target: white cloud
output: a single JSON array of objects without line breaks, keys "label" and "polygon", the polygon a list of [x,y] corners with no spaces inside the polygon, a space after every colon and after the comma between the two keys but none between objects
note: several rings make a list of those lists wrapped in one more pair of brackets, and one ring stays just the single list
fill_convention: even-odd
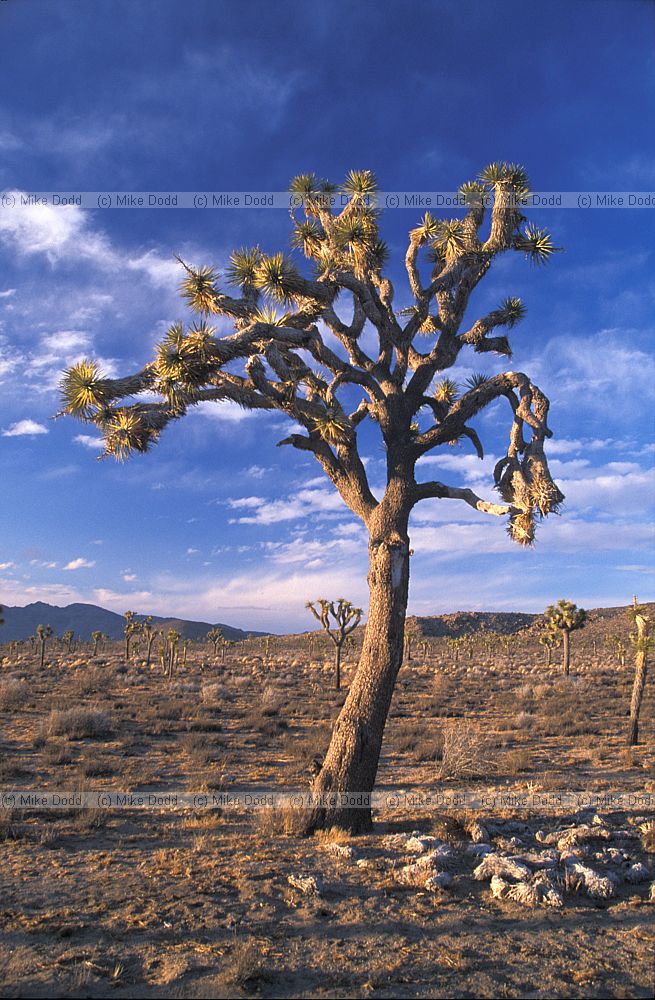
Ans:
[{"label": "white cloud", "polygon": [[15,190],[8,193],[15,198],[15,207],[5,207],[0,215],[0,236],[9,240],[20,254],[27,255],[44,253],[52,263],[64,257],[70,259],[89,258],[98,263],[108,263],[114,267],[114,256],[106,236],[88,229],[86,213],[77,205],[58,206],[22,203],[27,197],[25,192]]},{"label": "white cloud", "polygon": [[0,299],[10,298],[15,294],[16,290],[15,288],[10,288],[0,292]]},{"label": "white cloud", "polygon": [[65,571],[73,571],[84,568],[90,568],[96,565],[95,560],[88,560],[82,557],[78,557],[68,562],[63,568]]},{"label": "white cloud", "polygon": [[134,582],[137,578],[137,574],[129,572],[122,573],[122,579],[126,582]]},{"label": "white cloud", "polygon": [[14,207],[5,207],[0,215],[0,238],[11,243],[18,253],[26,256],[43,253],[53,265],[61,260],[85,260],[104,270],[117,271],[126,269],[144,273],[155,287],[169,287],[174,290],[180,278],[181,264],[171,257],[162,257],[154,248],[130,257],[118,251],[105,233],[91,228],[89,212],[76,205],[55,206],[40,204],[25,204],[27,193],[16,190],[7,193],[15,198]]},{"label": "white cloud", "polygon": [[270,411],[245,409],[232,401],[203,401],[194,406],[191,412],[218,422],[236,423],[255,418],[264,414],[269,415]]},{"label": "white cloud", "polygon": [[145,273],[156,287],[163,287],[171,289],[175,289],[179,283],[183,274],[181,264],[175,259],[162,257],[154,250],[149,250],[139,256],[127,260],[126,264],[130,270],[141,271]]},{"label": "white cloud", "polygon": [[100,605],[121,613],[131,606],[140,606],[144,608],[144,612],[156,611],[156,603],[151,592],[145,590],[120,593],[107,588],[94,588],[93,593],[93,599]]},{"label": "white cloud", "polygon": [[268,499],[255,496],[226,501],[232,509],[251,509],[254,513],[234,519],[229,523],[270,525],[282,521],[300,519],[312,516],[325,516],[346,515],[347,511],[337,491],[325,489],[301,489],[292,496],[284,499]]},{"label": "white cloud", "polygon": [[570,439],[554,437],[547,442],[546,449],[549,456],[553,455],[575,453],[581,451],[595,451],[607,448],[611,448],[615,450],[623,450],[625,443],[610,438],[604,439]]},{"label": "white cloud", "polygon": [[49,433],[47,428],[43,425],[31,419],[24,419],[14,423],[6,430],[1,433],[4,437],[26,436],[35,436]]},{"label": "white cloud", "polygon": [[576,412],[587,411],[601,415],[606,423],[609,416],[615,424],[618,418],[634,417],[635,400],[639,400],[641,406],[648,405],[655,395],[655,358],[631,344],[628,331],[611,328],[590,336],[557,336],[548,341],[541,352],[525,363],[525,368],[550,397],[554,413],[557,408],[574,408]]},{"label": "white cloud", "polygon": [[2,571],[10,569],[15,567],[15,563],[11,561],[7,561],[7,562],[0,563],[0,571]]},{"label": "white cloud", "polygon": [[90,450],[104,450],[105,444],[102,438],[91,435],[79,434],[73,438],[73,441]]}]

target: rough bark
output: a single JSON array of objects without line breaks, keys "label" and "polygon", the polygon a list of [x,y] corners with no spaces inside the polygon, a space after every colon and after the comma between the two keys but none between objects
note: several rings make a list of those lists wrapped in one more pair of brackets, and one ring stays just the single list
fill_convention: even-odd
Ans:
[{"label": "rough bark", "polygon": [[[402,664],[409,577],[409,544],[405,523],[387,524],[382,534],[373,533],[369,543],[370,568],[369,573],[370,607],[359,664],[343,708],[335,724],[330,745],[321,770],[311,789],[316,801],[308,819],[307,832],[338,825],[355,833],[368,831],[372,824],[370,805],[366,804],[373,789],[377,772],[384,729],[398,672]],[[338,798],[348,792],[349,801]]]},{"label": "rough bark", "polygon": [[564,674],[568,677],[570,673],[570,635],[568,630],[563,630],[562,636],[563,640],[563,656]]},{"label": "rough bark", "polygon": [[335,689],[340,691],[341,683],[341,646],[336,644],[335,649]]},{"label": "rough bark", "polygon": [[634,746],[638,744],[639,730],[639,715],[646,681],[647,667],[647,655],[645,650],[640,650],[636,653],[635,664],[635,675],[631,699],[630,716],[629,746]]}]

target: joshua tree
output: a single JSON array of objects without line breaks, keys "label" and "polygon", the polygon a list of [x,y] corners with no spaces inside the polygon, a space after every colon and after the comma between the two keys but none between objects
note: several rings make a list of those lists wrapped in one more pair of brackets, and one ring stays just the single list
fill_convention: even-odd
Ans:
[{"label": "joshua tree", "polygon": [[586,621],[586,611],[578,608],[574,603],[561,598],[556,605],[551,605],[546,609],[545,616],[548,627],[561,633],[563,648],[563,660],[564,672],[567,677],[570,671],[570,632],[584,628]]},{"label": "joshua tree", "polygon": [[[388,251],[380,236],[375,177],[368,171],[351,172],[339,189],[308,174],[297,177],[291,185],[294,248],[310,259],[311,276],[283,253],[268,254],[256,247],[233,252],[223,280],[240,291],[231,294],[212,267],[183,265],[183,293],[198,317],[188,329],[176,322],[157,347],[154,358],[135,374],[113,380],[104,376],[96,363],[86,359],[68,370],[62,381],[63,411],[101,428],[108,453],[122,460],[153,445],[167,424],[200,402],[228,400],[250,409],[280,411],[301,427],[280,442],[314,456],[349,509],[365,524],[369,538],[370,609],[357,672],[335,727],[327,755],[312,787],[316,793],[373,790],[384,728],[402,656],[409,580],[409,516],[416,503],[429,498],[463,502],[485,515],[507,517],[510,536],[521,545],[533,544],[536,520],[558,509],[564,497],[550,477],[544,451],[549,403],[542,391],[523,372],[512,370],[489,377],[473,376],[462,389],[444,374],[457,363],[463,350],[511,356],[507,332],[526,314],[521,300],[512,296],[469,325],[469,301],[480,282],[502,254],[515,251],[534,264],[544,264],[556,250],[548,233],[527,222],[523,211],[529,181],[518,165],[496,162],[460,189],[462,219],[439,219],[427,213],[410,233],[405,259],[410,306],[398,313],[394,309],[394,286],[384,271]],[[467,488],[436,481],[416,481],[417,463],[436,447],[468,442],[482,459],[484,449],[471,420],[497,400],[507,400],[512,422],[507,453],[495,467],[495,482],[503,503],[488,502]],[[358,431],[365,420],[379,433],[386,453],[386,482],[379,498],[373,494],[358,443]],[[370,810],[342,808],[336,796],[334,808],[319,807],[309,818],[308,829],[334,824],[356,831],[370,828]],[[212,316],[232,321],[235,332],[224,335],[208,324]]]},{"label": "joshua tree", "polygon": [[317,599],[320,610],[316,608],[313,602],[307,602],[306,606],[321,624],[323,629],[331,639],[335,646],[335,688],[339,691],[341,684],[341,658],[343,646],[347,638],[359,624],[363,613],[362,609],[356,608],[348,601],[343,598],[338,598],[336,602],[331,602],[325,599]]},{"label": "joshua tree", "polygon": [[164,676],[171,680],[178,661],[178,645],[181,638],[181,633],[173,629],[169,629],[167,633],[160,632],[161,641],[160,650],[160,659]]},{"label": "joshua tree", "polygon": [[138,622],[135,620],[136,618],[135,612],[129,610],[124,613],[125,624],[124,626],[125,648],[125,656],[126,660],[129,660],[130,654],[130,648],[133,637],[138,633],[140,627]]},{"label": "joshua tree", "polygon": [[652,646],[653,640],[650,634],[651,623],[650,616],[646,615],[644,607],[638,605],[636,595],[633,599],[633,605],[629,612],[634,623],[636,631],[630,636],[635,649],[635,674],[631,699],[630,718],[629,745],[634,746],[638,744],[639,726],[639,715],[646,681],[647,667],[647,655]]},{"label": "joshua tree", "polygon": [[37,635],[36,636],[40,644],[40,667],[43,668],[44,664],[46,641],[53,635],[53,631],[50,625],[45,626],[38,624],[36,631]]},{"label": "joshua tree", "polygon": [[70,654],[73,649],[74,631],[69,629],[65,631],[62,635],[62,641],[67,644],[67,650]]},{"label": "joshua tree", "polygon": [[207,634],[206,638],[211,644],[213,648],[213,654],[215,658],[218,654],[218,646],[224,644],[224,635],[221,629],[216,628],[212,628]]},{"label": "joshua tree", "polygon": [[415,620],[406,621],[405,628],[405,659],[410,663],[412,659],[412,650],[414,641],[419,639],[421,634],[421,630],[418,622]]},{"label": "joshua tree", "polygon": [[614,646],[617,658],[617,661],[620,666],[625,666],[626,650],[626,646],[623,638],[616,634],[611,633],[607,637],[607,642]]},{"label": "joshua tree", "polygon": [[558,630],[550,629],[543,629],[538,636],[538,641],[546,650],[547,659],[546,666],[551,666],[553,649],[561,645],[561,635]]},{"label": "joshua tree", "polygon": [[145,638],[147,651],[146,666],[150,667],[152,652],[152,647],[156,637],[156,633],[152,624],[153,621],[152,616],[147,616],[139,625],[139,631]]},{"label": "joshua tree", "polygon": [[92,632],[91,636],[93,643],[93,657],[97,656],[99,644],[103,637],[103,633],[97,630]]}]

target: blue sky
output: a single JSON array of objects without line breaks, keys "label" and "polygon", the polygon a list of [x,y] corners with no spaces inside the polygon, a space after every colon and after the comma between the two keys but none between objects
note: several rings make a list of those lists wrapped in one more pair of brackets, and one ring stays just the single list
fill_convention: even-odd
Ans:
[{"label": "blue sky", "polygon": [[[0,190],[285,190],[292,175],[311,169],[338,182],[350,168],[372,168],[385,190],[454,190],[494,159],[522,161],[536,191],[652,191],[655,187],[654,6],[640,0],[516,3],[317,4],[199,2],[87,3],[9,0],[0,4]],[[2,467],[0,602],[5,603],[92,601],[121,612],[128,608],[276,630],[312,628],[303,604],[310,598],[343,595],[366,604],[366,538],[315,463],[290,449],[275,449],[286,425],[280,416],[247,414],[225,404],[193,413],[167,430],[155,450],[124,465],[98,460],[94,429],[67,419],[53,422],[61,369],[83,356],[99,357],[110,374],[140,368],[171,321],[190,318],[176,290],[181,276],[173,254],[222,267],[232,247],[259,242],[266,250],[287,249],[289,221],[284,210],[165,211],[49,209],[0,214],[0,452]],[[461,355],[455,375],[512,368],[527,372],[551,397],[551,468],[568,499],[562,515],[541,524],[534,551],[512,546],[501,523],[454,501],[428,501],[414,510],[410,612],[428,614],[471,608],[538,610],[563,595],[587,607],[653,598],[653,318],[655,311],[652,214],[646,209],[601,210],[543,209],[530,213],[566,249],[545,269],[532,269],[516,255],[502,259],[476,292],[474,308],[481,316],[508,294],[522,296],[529,315],[511,334],[515,359]],[[509,432],[508,414],[498,405],[477,422],[489,455],[482,463],[464,446],[431,458],[425,474],[493,498],[491,471]],[[407,233],[421,213],[397,209],[383,218],[399,308],[409,302],[402,263]],[[379,443],[363,436],[371,483],[382,485],[383,457]]]}]

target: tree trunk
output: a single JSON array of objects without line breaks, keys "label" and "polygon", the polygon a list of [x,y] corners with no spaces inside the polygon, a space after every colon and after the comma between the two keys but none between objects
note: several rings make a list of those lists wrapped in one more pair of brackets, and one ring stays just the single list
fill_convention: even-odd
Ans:
[{"label": "tree trunk", "polygon": [[568,678],[570,671],[570,639],[569,632],[565,629],[563,632],[563,657],[564,673]]},{"label": "tree trunk", "polygon": [[[369,573],[370,607],[359,664],[344,705],[334,727],[331,742],[320,772],[312,785],[312,795],[321,796],[309,816],[305,831],[310,833],[319,828],[340,827],[355,833],[366,832],[372,826],[370,799],[376,777],[384,729],[398,672],[402,664],[409,577],[409,543],[406,532],[406,519],[399,518],[395,528],[387,525],[382,537],[373,535],[369,543],[370,568]],[[337,798],[345,793],[363,796],[351,806]]]},{"label": "tree trunk", "polygon": [[336,644],[335,649],[335,686],[336,690],[340,690],[341,682],[341,646]]},{"label": "tree trunk", "polygon": [[636,746],[638,742],[639,715],[645,686],[647,669],[647,655],[645,650],[640,650],[636,653],[635,662],[635,676],[633,686],[630,710],[630,721],[629,746]]}]

